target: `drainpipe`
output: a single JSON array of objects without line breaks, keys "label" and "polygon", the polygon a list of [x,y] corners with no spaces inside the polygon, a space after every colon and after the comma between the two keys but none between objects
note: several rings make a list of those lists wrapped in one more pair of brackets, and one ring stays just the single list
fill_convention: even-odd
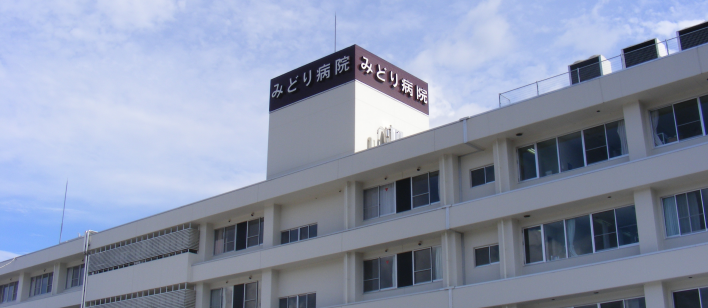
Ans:
[{"label": "drainpipe", "polygon": [[85,232],[83,252],[84,254],[84,265],[83,282],[81,299],[80,308],[84,308],[85,304],[85,298],[88,279],[90,257],[88,253],[90,244],[90,235],[96,231],[88,230]]}]

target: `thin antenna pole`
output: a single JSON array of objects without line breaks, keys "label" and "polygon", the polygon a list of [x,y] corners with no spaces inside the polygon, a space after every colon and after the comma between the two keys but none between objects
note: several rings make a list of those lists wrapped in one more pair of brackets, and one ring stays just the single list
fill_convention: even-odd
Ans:
[{"label": "thin antenna pole", "polygon": [[61,243],[62,234],[63,230],[63,225],[65,210],[66,203],[66,199],[68,188],[68,180],[67,178],[65,189],[65,195],[63,208],[62,215],[61,225],[60,229],[59,244]]},{"label": "thin antenna pole", "polygon": [[334,52],[336,52],[336,32],[337,32],[336,30],[337,26],[336,17],[336,13],[335,11],[334,33]]}]

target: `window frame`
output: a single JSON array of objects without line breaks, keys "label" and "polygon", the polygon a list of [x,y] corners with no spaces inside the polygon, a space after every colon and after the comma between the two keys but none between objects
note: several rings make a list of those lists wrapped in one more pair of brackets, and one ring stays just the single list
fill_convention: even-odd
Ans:
[{"label": "window frame", "polygon": [[[517,179],[519,183],[539,179],[545,177],[564,173],[601,163],[629,156],[629,153],[624,154],[613,157],[610,157],[609,150],[609,141],[607,135],[607,124],[626,120],[622,118],[587,127],[566,133],[534,142],[523,144],[515,148],[515,155],[518,177]],[[580,138],[582,146],[583,166],[564,171],[562,169],[561,162],[560,147],[558,138],[580,132]],[[605,134],[605,143],[606,151],[608,151],[608,159],[587,164],[587,149],[585,145],[585,130],[595,128],[600,126],[603,126]],[[550,140],[555,140],[556,146],[556,152],[558,172],[543,176],[540,174],[539,156],[537,144]],[[521,179],[521,162],[519,158],[519,149],[528,147],[533,145],[534,152],[536,176],[525,179]],[[625,131],[625,139],[627,138]]]},{"label": "window frame", "polygon": [[[212,255],[217,256],[238,251],[242,251],[252,247],[263,246],[264,231],[264,217],[260,217],[225,226],[223,227],[214,229],[214,235],[213,242],[214,246],[212,250]],[[255,236],[249,236],[250,222],[258,220],[258,244],[254,245],[248,245],[248,238],[254,238]],[[246,247],[242,249],[238,249],[237,245],[238,239],[238,226],[241,222],[246,224],[246,234],[245,239],[246,243]],[[216,253],[217,249],[216,240],[217,242],[217,232],[220,232],[222,236],[222,248],[220,253]],[[229,242],[226,236],[226,229],[233,227],[234,233],[233,241]],[[233,243],[233,250],[226,250],[227,243]]]},{"label": "window frame", "polygon": [[[662,223],[664,226],[664,239],[670,239],[675,238],[708,232],[708,216],[705,210],[707,208],[706,204],[706,200],[704,200],[702,191],[708,189],[708,187],[703,187],[705,188],[700,188],[681,192],[662,197],[659,198],[661,208],[662,216],[663,216]],[[679,195],[686,195],[693,192],[698,192],[698,194],[701,199],[701,204],[704,211],[703,215],[705,227],[703,230],[688,232],[690,233],[682,233],[680,225],[680,218],[678,210],[678,204],[675,198]],[[676,210],[677,225],[679,229],[679,234],[669,236],[667,227],[666,222],[666,213],[664,209],[664,200],[669,198],[674,198],[674,206]],[[690,219],[690,213],[689,216]]]},{"label": "window frame", "polygon": [[[235,284],[230,286],[233,290],[236,286],[243,285],[243,298],[242,307],[246,308],[246,302],[251,301],[255,301],[256,303],[256,307],[259,307],[260,283],[259,285],[258,281],[253,281],[255,282],[245,283],[241,283]],[[252,284],[256,284],[256,298],[252,300],[247,300],[246,298],[247,290],[247,286]],[[232,307],[236,302],[236,292],[231,291],[231,299]],[[226,304],[223,300],[224,292],[222,287],[222,307],[225,303]],[[228,308],[230,307],[225,307]]]},{"label": "window frame", "polygon": [[[291,298],[295,298],[296,300],[295,306],[298,307],[299,307],[299,299],[301,296],[305,296],[308,300],[309,302],[309,295],[314,294],[315,296],[315,304],[313,305],[316,305],[316,292],[308,292],[310,293],[305,293],[289,296],[283,297],[279,297],[278,300],[278,307],[280,307],[280,301],[283,299],[285,299],[287,304],[287,300]],[[306,308],[308,306],[310,306],[306,304]]]},{"label": "window frame", "polygon": [[[654,146],[654,148],[658,148],[679,143],[685,141],[707,136],[708,134],[708,128],[706,124],[706,119],[704,119],[704,113],[701,98],[708,96],[708,94],[703,94],[701,95],[692,97],[684,99],[667,104],[648,110],[649,119],[649,123],[651,128],[651,132],[652,143]],[[694,99],[697,101],[699,117],[701,123],[702,131],[702,135],[695,136],[683,139],[679,138],[678,126],[677,122],[676,117],[675,105],[687,102]],[[671,107],[674,123],[674,128],[676,131],[676,141],[671,142],[660,145],[656,145],[654,137],[655,137],[654,125],[651,114],[653,112],[667,107]]]},{"label": "window frame", "polygon": [[[389,290],[398,289],[398,279],[396,279],[398,273],[397,270],[397,254],[389,254],[391,255],[386,255],[374,258],[368,259],[363,260],[362,262],[372,261],[377,260],[378,268],[378,277],[370,279],[362,279],[363,285],[367,281],[374,280],[374,279],[379,281],[379,288],[375,290],[366,291],[362,292],[366,294],[368,293],[372,293]],[[381,288],[381,258],[393,257],[392,272],[394,280],[392,286],[385,288]]]},{"label": "window frame", "polygon": [[[53,284],[53,272],[48,273],[44,273],[30,278],[29,297],[39,296],[52,293]],[[46,275],[47,279],[47,284],[45,289],[42,285],[42,281]],[[38,287],[37,283],[40,283]]]},{"label": "window frame", "polygon": [[[487,174],[487,168],[490,167],[494,168],[494,164],[490,164],[482,167],[471,169],[470,170],[470,188],[473,188],[483,186],[495,182],[496,176],[493,180],[489,181],[488,179],[489,177]],[[475,171],[479,171],[477,170],[483,170],[484,174],[485,182],[482,184],[477,185],[473,185],[473,177],[472,173]]]},{"label": "window frame", "polygon": [[708,289],[708,285],[703,287],[697,287],[681,289],[671,291],[671,303],[673,306],[675,302],[675,298],[674,294],[678,292],[690,291],[694,290],[698,291],[699,295],[699,302],[702,308],[708,308],[708,303],[703,303],[701,296],[701,289]]},{"label": "window frame", "polygon": [[[442,274],[440,279],[436,279],[436,271],[442,271],[442,268],[436,268],[434,265],[435,259],[432,251],[436,248],[440,248],[440,252],[442,255],[442,245],[437,245],[428,247],[409,251],[404,251],[397,253],[379,256],[379,257],[362,260],[362,268],[363,266],[363,262],[378,260],[378,269],[379,277],[374,279],[379,280],[379,288],[380,289],[362,292],[365,294],[396,289],[399,289],[398,282],[399,282],[398,275],[398,255],[401,253],[405,253],[410,252],[412,260],[411,265],[411,276],[413,281],[412,285],[403,287],[407,287],[437,282],[442,281],[444,278]],[[381,258],[393,257],[394,262],[392,266],[394,282],[392,287],[385,288],[381,288]],[[415,266],[415,252],[422,251],[427,249],[430,259],[430,266],[429,268],[416,271]],[[430,270],[431,274],[431,281],[416,282],[415,275],[416,272],[426,271],[424,270]],[[374,280],[370,279],[366,280],[362,279],[362,290],[365,281]]]},{"label": "window frame", "polygon": [[[311,223],[313,224],[309,224],[289,229],[280,231],[281,237],[281,241],[280,245],[284,245],[302,241],[307,240],[318,237],[319,236],[319,232],[318,230],[318,235],[312,236],[310,236],[311,233],[310,230],[311,227],[319,225],[316,223]],[[309,228],[308,229],[308,238],[304,239],[301,238],[302,233],[301,235],[300,229],[301,229],[305,227]],[[290,238],[290,232],[294,230],[297,230],[298,238],[298,240],[294,241],[293,242]],[[282,236],[284,232],[288,232],[289,234],[288,235],[289,239],[287,243],[282,243]]]},{"label": "window frame", "polygon": [[622,299],[619,299],[604,301],[593,304],[584,304],[572,306],[570,308],[580,307],[584,307],[592,305],[594,305],[598,308],[600,308],[602,304],[617,302],[621,301],[623,303],[623,307],[626,307],[626,302],[632,300],[643,298],[645,299],[645,296],[641,296],[637,297],[634,297]]},{"label": "window frame", "polygon": [[[377,208],[377,215],[366,219],[365,212],[366,206],[364,203],[362,213],[363,217],[362,221],[367,221],[378,218],[398,214],[432,205],[438,204],[442,201],[440,200],[431,203],[433,193],[431,189],[431,185],[430,181],[432,173],[437,173],[438,179],[438,199],[440,192],[439,184],[440,170],[435,170],[407,177],[404,177],[399,179],[362,189],[362,191],[365,191],[373,189],[377,189],[379,201]],[[397,201],[397,182],[407,179],[409,181],[410,193],[410,203],[411,207],[409,210],[398,212],[396,209]],[[381,194],[380,189],[383,186],[393,184],[393,198],[394,212],[381,215],[381,207],[380,198]],[[413,178],[418,177],[426,174],[426,181],[428,188],[426,193],[422,193],[417,195],[413,195]],[[424,205],[414,206],[413,199],[426,194],[428,195],[428,203]]]},{"label": "window frame", "polygon": [[[81,286],[83,285],[83,279],[85,268],[85,264],[82,264],[71,267],[66,268],[67,273],[65,289],[68,289]],[[74,285],[74,281],[73,277],[70,277],[69,273],[71,272],[72,273],[78,269],[79,273],[78,281],[76,285]]]},{"label": "window frame", "polygon": [[[629,204],[600,211],[551,221],[543,223],[526,226],[521,228],[521,233],[522,249],[524,252],[523,261],[524,259],[524,265],[528,265],[551,262],[580,257],[587,255],[610,251],[622,248],[639,245],[638,241],[634,243],[620,245],[616,210],[627,207],[634,206],[635,208],[635,218],[636,216],[636,204]],[[570,256],[568,249],[567,220],[579,218],[589,216],[591,237],[592,253],[575,256]],[[598,235],[595,233],[594,226],[593,215],[605,212],[612,210],[615,222],[615,237],[617,240],[617,246],[610,248],[598,250],[596,249],[595,238]],[[555,223],[563,221],[565,253],[565,258],[554,260],[548,260],[544,225]],[[527,244],[524,235],[524,231],[536,227],[540,227],[541,235],[541,248],[543,256],[543,260],[534,262],[527,263],[526,248]]]},{"label": "window frame", "polygon": [[[0,304],[12,302],[17,300],[17,296],[19,284],[18,281],[14,281],[6,284],[0,285]],[[12,288],[12,292],[8,292],[9,297],[5,297],[5,291],[10,289],[11,288]]]},{"label": "window frame", "polygon": [[[475,268],[478,267],[484,267],[489,266],[500,263],[500,257],[497,261],[493,262],[491,260],[491,247],[495,246],[499,247],[498,243],[494,244],[487,245],[481,246],[480,246],[473,248],[474,254]],[[477,258],[477,254],[476,253],[478,249],[484,249],[486,248],[488,249],[488,253],[489,263],[480,265],[478,265]]]}]

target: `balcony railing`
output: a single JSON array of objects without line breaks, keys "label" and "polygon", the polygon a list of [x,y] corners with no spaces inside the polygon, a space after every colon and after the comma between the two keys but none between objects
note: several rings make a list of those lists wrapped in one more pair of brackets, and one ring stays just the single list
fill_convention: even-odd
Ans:
[{"label": "balcony railing", "polygon": [[508,91],[499,94],[499,107],[506,105],[512,104],[561,89],[605,75],[626,69],[635,65],[670,55],[704,44],[708,41],[708,28],[704,28],[691,32],[638,49],[625,53],[585,66]]}]

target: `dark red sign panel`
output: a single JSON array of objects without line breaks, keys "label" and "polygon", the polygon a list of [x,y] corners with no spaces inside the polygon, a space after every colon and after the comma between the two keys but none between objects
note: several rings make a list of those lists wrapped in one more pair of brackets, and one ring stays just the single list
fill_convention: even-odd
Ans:
[{"label": "dark red sign panel", "polygon": [[408,105],[424,113],[429,115],[428,94],[428,87],[427,83],[358,46],[353,45],[282,75],[271,80],[270,95],[270,108],[271,112],[356,79],[387,95]]}]

